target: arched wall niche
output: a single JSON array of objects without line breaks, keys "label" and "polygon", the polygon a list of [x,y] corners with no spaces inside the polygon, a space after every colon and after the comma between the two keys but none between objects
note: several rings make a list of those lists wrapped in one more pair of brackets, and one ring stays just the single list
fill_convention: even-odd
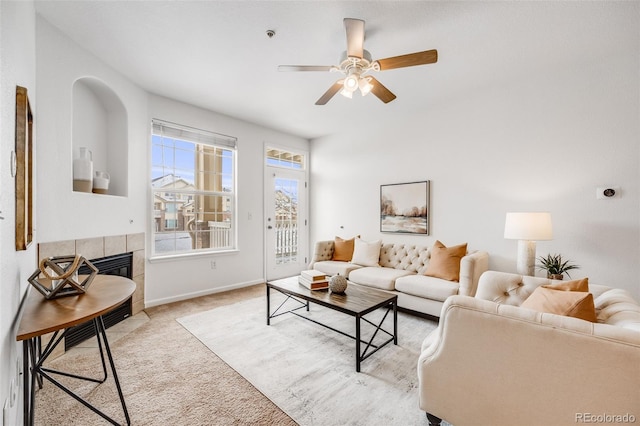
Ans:
[{"label": "arched wall niche", "polygon": [[109,173],[110,177],[108,195],[127,196],[128,186],[128,116],[125,106],[117,94],[106,84],[100,79],[93,77],[81,77],[73,83],[72,112],[72,156],[74,160],[80,156],[80,148],[85,147],[92,152],[93,171],[103,171]]}]

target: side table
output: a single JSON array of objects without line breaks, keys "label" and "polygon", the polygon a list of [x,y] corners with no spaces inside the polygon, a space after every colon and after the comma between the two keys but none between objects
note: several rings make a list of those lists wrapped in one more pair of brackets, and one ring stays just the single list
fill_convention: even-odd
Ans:
[{"label": "side table", "polygon": [[[59,375],[103,384],[108,375],[105,359],[105,351],[113,375],[127,425],[131,422],[118,378],[112,354],[109,346],[102,316],[129,299],[135,290],[135,283],[128,278],[109,275],[97,275],[85,294],[74,296],[68,296],[50,300],[46,300],[41,294],[30,287],[25,301],[16,339],[23,342],[24,424],[30,426],[34,424],[35,401],[36,384],[41,389],[45,379],[114,425],[120,424],[51,376]],[[69,328],[93,320],[102,363],[103,377],[98,379],[80,376],[71,373],[54,370],[44,366],[45,362],[59,343],[63,340]],[[41,342],[41,337],[49,332],[54,334],[43,349]]]}]

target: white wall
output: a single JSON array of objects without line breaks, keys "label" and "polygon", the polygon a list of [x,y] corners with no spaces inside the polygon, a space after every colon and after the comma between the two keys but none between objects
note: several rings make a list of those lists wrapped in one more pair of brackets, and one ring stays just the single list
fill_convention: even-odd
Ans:
[{"label": "white wall", "polygon": [[[263,181],[264,143],[270,143],[307,151],[309,141],[167,99],[150,95],[70,40],[47,22],[36,16],[32,2],[0,2],[0,94],[1,98],[0,135],[0,213],[5,219],[0,221],[0,405],[9,397],[11,381],[16,377],[16,367],[21,361],[21,346],[15,342],[19,304],[28,285],[27,279],[37,265],[36,259],[37,243],[150,231],[149,134],[151,117],[159,118],[235,136],[238,140],[238,194],[239,240],[237,253],[216,257],[217,268],[214,272],[209,267],[212,256],[207,256],[146,264],[146,301],[148,306],[263,281],[264,274],[263,237]],[[128,162],[128,196],[105,196],[72,192],[73,83],[81,77],[95,78],[107,85],[119,98],[127,112]],[[27,86],[35,119],[35,242],[25,251],[15,252],[15,180],[10,176],[9,159],[14,146],[15,85]],[[10,424],[19,424],[22,390],[16,387],[17,401],[10,411]],[[36,102],[36,80],[38,87]]]},{"label": "white wall", "polygon": [[[16,385],[21,385],[21,377],[16,378],[16,366],[21,364],[23,346],[15,341],[19,304],[28,284],[27,279],[33,271],[36,260],[34,243],[25,251],[15,251],[15,180],[10,173],[10,154],[15,148],[15,108],[16,84],[27,88],[33,114],[37,121],[39,106],[36,101],[35,44],[35,14],[32,1],[18,2],[9,2],[1,1],[0,6],[0,216],[4,217],[0,224],[0,406],[4,406],[5,402],[9,396],[11,382],[17,380]],[[7,424],[18,424],[21,409],[20,402],[22,393],[18,392],[14,405],[9,410],[9,420]],[[36,129],[34,144],[38,146],[38,134]]]},{"label": "white wall", "polygon": [[[538,69],[489,86],[477,85],[456,97],[440,100],[425,114],[407,117],[403,122],[368,123],[351,133],[325,137],[311,142],[311,241],[361,234],[363,238],[428,245],[439,239],[447,246],[468,242],[469,248],[489,251],[491,269],[515,272],[517,242],[503,239],[505,212],[510,211],[551,211],[554,229],[554,240],[538,243],[537,254],[558,253],[580,265],[581,269],[571,273],[571,278],[590,277],[590,282],[625,288],[640,300],[640,110],[639,103],[640,39],[637,26],[637,10],[631,6],[611,9],[607,18],[614,24],[605,32],[592,33],[582,27],[578,18],[563,21],[565,38],[548,49],[568,49],[576,43],[601,46],[592,58],[579,58],[542,71]],[[381,184],[431,180],[431,236],[404,236],[379,233],[379,193]],[[623,190],[620,198],[596,201],[596,186],[617,185]],[[508,46],[502,54],[527,51],[527,45]],[[539,42],[533,33],[529,39],[531,43]],[[518,19],[536,19],[525,14]],[[566,58],[576,57],[567,50]]]},{"label": "white wall", "polygon": [[[193,257],[147,263],[145,274],[145,304],[150,306],[260,282],[264,279],[263,228],[263,170],[265,142],[307,150],[309,141],[171,100],[148,94],[69,39],[43,19],[38,19],[37,36],[37,71],[41,111],[46,111],[38,120],[39,146],[37,154],[40,166],[37,174],[38,188],[38,242],[43,242],[142,232],[146,232],[150,244],[150,155],[150,119],[157,118],[238,137],[238,217],[239,221],[238,252],[226,255]],[[73,84],[80,77],[98,78],[118,95],[128,113],[129,165],[128,197],[94,195],[72,191]],[[212,271],[210,264],[212,258],[216,259],[216,269]],[[151,246],[147,245],[147,253],[151,254]]]},{"label": "white wall", "polygon": [[[305,139],[292,136],[199,108],[157,96],[151,96],[149,102],[149,123],[152,118],[164,120],[233,136],[238,138],[237,167],[238,219],[238,251],[234,253],[193,257],[159,261],[155,261],[147,264],[145,297],[147,306],[193,297],[264,281],[264,237],[265,223],[263,215],[264,161],[264,144],[268,143],[300,150],[308,150],[309,142]],[[216,259],[216,269],[212,270],[210,265],[212,259]],[[149,237],[147,244],[147,253],[151,252],[151,241]]]},{"label": "white wall", "polygon": [[[98,58],[84,50],[43,19],[37,18],[37,75],[40,113],[36,121],[39,136],[37,154],[38,164],[37,177],[38,189],[37,193],[38,242],[45,242],[145,232],[147,220],[146,188],[147,172],[147,147],[149,139],[147,119],[147,93],[125,78],[115,70],[107,66]],[[73,104],[74,83],[82,77],[91,77],[99,80],[111,89],[119,98],[127,112],[128,128],[128,152],[122,154],[128,156],[128,184],[127,197],[100,195],[72,191],[72,162],[77,153],[73,151],[73,109],[79,107]],[[96,158],[94,170],[108,164],[105,160]],[[96,129],[96,140],[109,141],[107,137]],[[104,155],[105,150],[94,149],[94,155]],[[91,147],[96,141],[88,141],[85,146]]]}]

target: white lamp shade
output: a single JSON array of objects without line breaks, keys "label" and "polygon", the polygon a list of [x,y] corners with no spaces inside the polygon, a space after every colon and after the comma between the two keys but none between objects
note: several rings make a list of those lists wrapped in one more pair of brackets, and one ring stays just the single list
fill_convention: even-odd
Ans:
[{"label": "white lamp shade", "polygon": [[511,239],[535,241],[550,240],[553,238],[551,216],[549,212],[507,212],[506,217],[504,235],[504,239]]}]

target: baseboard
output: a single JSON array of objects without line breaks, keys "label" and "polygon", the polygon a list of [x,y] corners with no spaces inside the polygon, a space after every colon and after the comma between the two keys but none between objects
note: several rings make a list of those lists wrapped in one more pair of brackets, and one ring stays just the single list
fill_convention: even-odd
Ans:
[{"label": "baseboard", "polygon": [[260,284],[265,282],[264,278],[241,283],[237,283],[225,286],[213,288],[197,292],[188,293],[170,297],[145,301],[144,308],[149,308],[166,304],[181,301],[212,294],[219,293]]}]

